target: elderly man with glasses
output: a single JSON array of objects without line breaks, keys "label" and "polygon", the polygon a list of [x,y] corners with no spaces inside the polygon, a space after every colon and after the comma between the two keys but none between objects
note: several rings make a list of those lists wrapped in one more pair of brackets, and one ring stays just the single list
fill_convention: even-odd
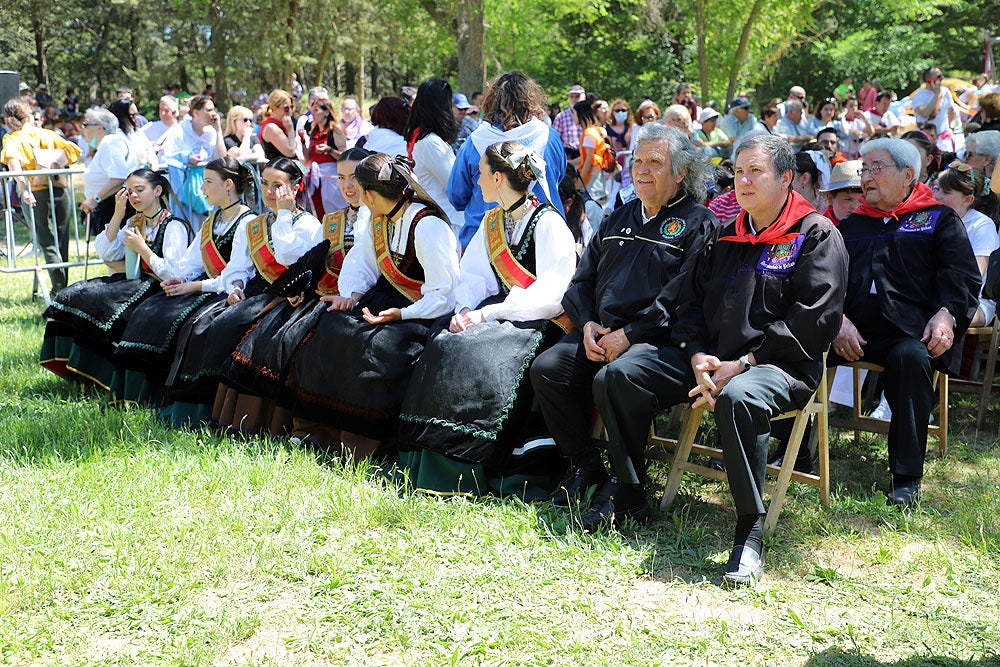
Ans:
[{"label": "elderly man with glasses", "polygon": [[928,420],[934,400],[933,371],[957,372],[962,359],[960,341],[977,309],[981,277],[963,222],[953,210],[935,201],[929,187],[917,181],[922,161],[916,148],[903,139],[876,139],[862,146],[861,187],[864,195],[859,207],[839,224],[850,259],[849,274],[843,321],[829,360],[831,365],[862,360],[883,366],[884,393],[892,412],[888,436],[888,452],[892,483],[888,497],[889,504],[910,506],[918,501],[925,454]]},{"label": "elderly man with glasses", "polygon": [[786,100],[778,104],[779,112],[783,118],[787,112],[787,105],[792,101],[804,106],[806,102],[806,90],[800,86],[792,86],[789,90]]},{"label": "elderly man with glasses", "polygon": [[812,141],[813,137],[809,118],[805,115],[803,103],[796,101],[787,101],[785,105],[785,114],[778,120],[774,133],[786,139],[792,146],[794,151],[798,152],[805,143]]},{"label": "elderly man with glasses", "polygon": [[346,138],[346,149],[353,148],[361,137],[366,136],[374,127],[369,121],[365,120],[361,114],[359,103],[357,99],[353,97],[345,97],[341,104],[341,117],[340,122],[345,130]]},{"label": "elderly man with glasses", "polygon": [[[967,136],[966,141],[966,162],[980,174],[987,183],[997,165],[1000,154],[1000,130],[982,130]],[[977,193],[977,197],[981,195],[986,193]]]}]

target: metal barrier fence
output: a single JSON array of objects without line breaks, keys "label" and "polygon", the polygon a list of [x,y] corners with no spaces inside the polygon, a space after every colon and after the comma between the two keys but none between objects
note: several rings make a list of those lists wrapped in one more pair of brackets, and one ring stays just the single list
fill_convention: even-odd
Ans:
[{"label": "metal barrier fence", "polygon": [[[86,246],[86,229],[82,233],[72,176],[84,173],[84,167],[73,167],[62,169],[51,169],[13,172],[0,170],[0,188],[3,192],[2,201],[5,234],[0,251],[4,255],[0,273],[35,272],[34,296],[41,293],[47,305],[50,300],[49,291],[46,287],[48,277],[46,273],[47,269],[67,268],[92,264],[103,265],[100,259],[89,259],[86,255],[86,249],[81,249],[81,239]],[[22,176],[26,177],[49,176],[67,176],[68,184],[66,190],[72,204],[72,215],[69,228],[73,244],[70,254],[77,258],[73,261],[68,257],[57,263],[44,263],[38,242],[37,223],[34,213],[34,207],[21,203],[19,213],[13,204],[12,189],[13,179]],[[15,238],[15,222],[23,223],[30,232],[32,265],[18,266],[19,254]],[[50,178],[46,190],[35,192],[36,198],[49,197],[49,221],[55,237],[56,247],[59,247],[58,226],[55,219],[56,211],[52,182]]]},{"label": "metal barrier fence", "polygon": [[[0,244],[0,273],[11,273],[34,272],[33,299],[40,294],[48,306],[51,300],[49,290],[46,286],[48,281],[46,270],[90,265],[103,266],[104,262],[98,258],[89,258],[89,233],[81,221],[72,176],[85,173],[85,168],[81,166],[62,169],[51,169],[13,172],[0,170],[0,188],[4,192],[0,201],[0,209],[3,213],[5,234]],[[12,192],[13,179],[18,177],[57,176],[66,175],[68,182],[67,193],[71,202],[70,238],[73,242],[68,257],[57,263],[45,263],[39,247],[34,207],[20,203],[20,207],[15,207]],[[247,193],[247,204],[258,211],[263,209],[260,171],[266,162],[244,161],[250,169],[254,182],[253,193]],[[27,247],[18,252],[15,236],[16,224],[22,224],[29,230],[32,263],[18,267],[18,262]],[[47,196],[51,204],[49,208],[49,223],[53,231],[56,247],[60,247],[55,212],[53,185],[50,178],[46,191],[35,191],[36,199]]]}]

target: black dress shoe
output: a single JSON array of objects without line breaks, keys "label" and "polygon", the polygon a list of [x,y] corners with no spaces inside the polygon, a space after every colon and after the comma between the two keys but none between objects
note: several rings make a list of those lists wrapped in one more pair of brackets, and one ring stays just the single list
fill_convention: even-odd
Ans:
[{"label": "black dress shoe", "polygon": [[723,586],[734,587],[750,585],[760,580],[763,574],[764,559],[763,554],[746,545],[739,545],[734,547],[728,560],[723,578]]},{"label": "black dress shoe", "polygon": [[636,489],[622,487],[615,477],[611,477],[598,491],[592,500],[590,507],[580,518],[581,527],[587,532],[596,532],[601,526],[622,525],[630,521],[640,525],[648,524],[652,517],[652,511],[642,492],[641,486]]},{"label": "black dress shoe", "polygon": [[602,484],[608,479],[608,472],[602,468],[597,470],[589,470],[578,467],[570,480],[562,484],[550,494],[549,500],[554,507],[567,508],[576,500],[591,486]]},{"label": "black dress shoe", "polygon": [[915,506],[919,500],[920,482],[920,478],[900,477],[896,477],[893,481],[892,487],[887,497],[887,504],[890,505],[902,506],[907,508]]}]

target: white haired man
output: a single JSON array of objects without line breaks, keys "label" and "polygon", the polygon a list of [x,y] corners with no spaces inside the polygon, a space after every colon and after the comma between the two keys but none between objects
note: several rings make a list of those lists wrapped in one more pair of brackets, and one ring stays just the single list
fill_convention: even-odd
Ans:
[{"label": "white haired man", "polygon": [[892,483],[888,496],[889,504],[910,506],[918,500],[926,446],[928,419],[934,400],[933,371],[957,372],[961,361],[961,339],[977,311],[981,277],[963,222],[953,210],[935,200],[929,187],[917,181],[922,161],[916,148],[903,139],[873,139],[862,147],[861,187],[864,195],[859,207],[838,225],[851,259],[842,327],[832,346],[831,365],[862,360],[883,366],[884,393],[892,413],[887,441]]}]

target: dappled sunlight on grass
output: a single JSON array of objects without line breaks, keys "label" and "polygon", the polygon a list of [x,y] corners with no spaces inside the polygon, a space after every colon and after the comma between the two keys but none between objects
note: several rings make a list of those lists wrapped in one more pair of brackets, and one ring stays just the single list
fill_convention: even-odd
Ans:
[{"label": "dappled sunlight on grass", "polygon": [[[0,664],[551,665],[840,665],[915,667],[928,663],[986,667],[1000,645],[997,487],[1000,451],[981,434],[999,429],[995,412],[977,440],[968,430],[972,411],[964,402],[955,410],[951,452],[946,459],[929,458],[922,508],[907,512],[884,505],[888,476],[884,441],[841,433],[834,445],[831,507],[821,508],[817,489],[793,484],[776,533],[768,538],[767,573],[756,589],[729,591],[718,586],[733,534],[732,502],[725,484],[685,476],[677,502],[652,523],[589,535],[578,530],[579,512],[511,500],[451,498],[407,492],[370,464],[348,465],[325,452],[266,438],[228,437],[213,431],[168,430],[147,411],[106,408],[100,392],[67,383],[41,369],[34,359],[41,337],[37,305],[27,304],[30,283],[13,282],[0,321],[8,345],[0,353],[0,517]],[[649,498],[657,502],[667,468],[659,463],[652,470]]]}]

